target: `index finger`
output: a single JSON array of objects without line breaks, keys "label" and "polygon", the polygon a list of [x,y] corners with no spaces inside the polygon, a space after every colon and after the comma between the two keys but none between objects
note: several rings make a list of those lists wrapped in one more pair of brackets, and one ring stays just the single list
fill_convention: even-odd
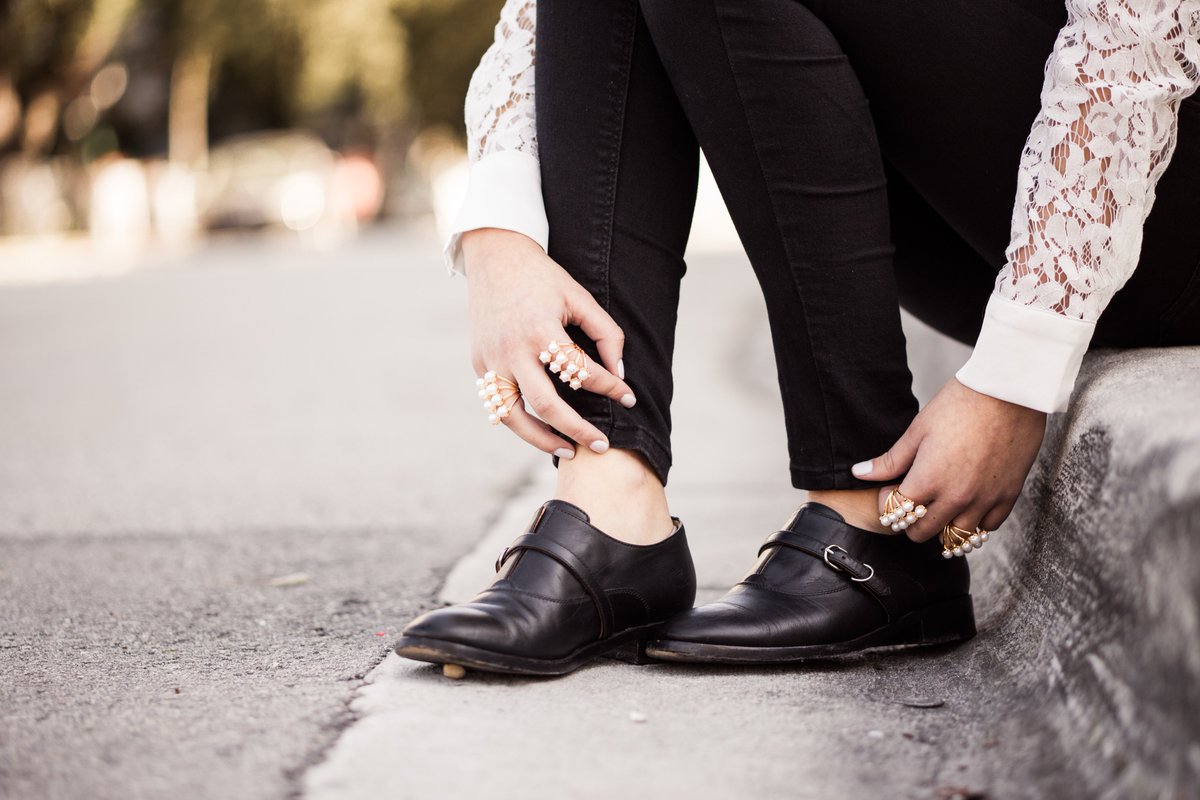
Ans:
[{"label": "index finger", "polygon": [[[592,359],[580,348],[571,341],[564,330],[561,339],[554,340],[554,344],[567,348],[572,348],[572,354],[567,357],[562,349],[552,357],[566,356],[562,363],[551,362],[547,365],[556,378],[574,388],[582,388],[594,393],[611,398],[627,408],[632,408],[636,403],[636,398],[630,386],[603,366]],[[542,357],[551,355],[548,350],[538,355]],[[571,380],[576,378],[579,383],[578,387]]]}]

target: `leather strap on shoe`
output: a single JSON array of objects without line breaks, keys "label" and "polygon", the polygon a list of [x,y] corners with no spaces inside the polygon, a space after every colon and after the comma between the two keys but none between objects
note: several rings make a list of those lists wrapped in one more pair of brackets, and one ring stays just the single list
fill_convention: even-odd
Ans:
[{"label": "leather strap on shoe", "polygon": [[526,533],[516,539],[505,550],[497,562],[497,572],[512,555],[521,550],[531,550],[544,554],[561,564],[576,580],[582,586],[593,602],[600,618],[600,639],[605,638],[615,627],[613,608],[606,594],[598,588],[585,564],[563,545],[544,535]]},{"label": "leather strap on shoe", "polygon": [[834,570],[846,573],[854,583],[862,586],[870,592],[883,607],[890,621],[898,617],[899,611],[896,601],[889,586],[878,576],[872,566],[854,557],[839,545],[829,545],[805,534],[787,530],[780,530],[769,536],[759,550],[759,556],[767,549],[780,546],[788,547],[822,560]]}]

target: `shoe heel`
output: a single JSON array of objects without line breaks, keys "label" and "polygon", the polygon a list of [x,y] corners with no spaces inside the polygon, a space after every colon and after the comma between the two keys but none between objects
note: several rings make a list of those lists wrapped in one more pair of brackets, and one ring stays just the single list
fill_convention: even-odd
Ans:
[{"label": "shoe heel", "polygon": [[975,636],[976,630],[972,599],[970,595],[963,595],[926,608],[920,613],[920,643],[927,644],[964,640]]},{"label": "shoe heel", "polygon": [[604,657],[639,666],[654,663],[653,659],[646,654],[646,646],[652,637],[648,634],[625,642],[606,653]]}]

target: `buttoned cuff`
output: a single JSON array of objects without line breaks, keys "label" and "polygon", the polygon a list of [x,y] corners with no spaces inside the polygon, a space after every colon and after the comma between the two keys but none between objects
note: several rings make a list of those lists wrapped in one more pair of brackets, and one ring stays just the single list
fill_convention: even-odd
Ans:
[{"label": "buttoned cuff", "polygon": [[1095,329],[1095,323],[1064,317],[1048,310],[1022,305],[993,293],[988,303],[982,328],[970,358],[955,376],[964,385],[983,394],[1048,413],[1065,410],[1083,359]]},{"label": "buttoned cuff", "polygon": [[470,230],[487,227],[511,230],[526,235],[546,250],[548,242],[548,223],[541,191],[540,166],[536,157],[518,150],[507,150],[486,155],[470,166],[466,196],[453,223],[443,250],[444,261],[450,274],[466,274],[461,245],[462,234]]}]

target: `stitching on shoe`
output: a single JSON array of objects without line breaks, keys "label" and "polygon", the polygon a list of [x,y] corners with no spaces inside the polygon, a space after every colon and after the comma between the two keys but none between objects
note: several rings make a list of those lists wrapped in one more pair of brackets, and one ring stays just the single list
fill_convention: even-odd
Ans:
[{"label": "stitching on shoe", "polygon": [[803,593],[789,592],[782,589],[772,584],[760,583],[749,583],[745,581],[741,581],[736,585],[744,585],[753,588],[762,589],[779,595],[791,597],[819,597],[831,595],[852,588],[850,585],[842,585],[827,591]]},{"label": "stitching on shoe", "polygon": [[557,505],[552,507],[552,511],[564,513],[579,521],[589,525],[592,523],[584,517],[575,512],[574,508],[570,506]]},{"label": "stitching on shoe", "polygon": [[621,588],[607,589],[603,590],[606,595],[610,596],[614,594],[623,594],[632,596],[641,603],[644,612],[649,616],[650,612],[649,605],[645,598],[636,590],[632,588],[622,587]]},{"label": "stitching on shoe", "polygon": [[555,598],[519,589],[508,587],[493,587],[490,591],[511,593],[542,600],[562,605],[575,604],[585,602],[592,603],[592,598],[586,595],[576,597],[564,598]]},{"label": "stitching on shoe", "polygon": [[675,538],[684,528],[682,521],[672,529],[671,533],[665,539],[651,544],[641,545],[626,542],[616,538],[592,524],[589,520],[575,512],[571,506],[553,506],[550,513],[562,512],[591,528],[613,543],[634,551],[643,551],[672,542]]}]

